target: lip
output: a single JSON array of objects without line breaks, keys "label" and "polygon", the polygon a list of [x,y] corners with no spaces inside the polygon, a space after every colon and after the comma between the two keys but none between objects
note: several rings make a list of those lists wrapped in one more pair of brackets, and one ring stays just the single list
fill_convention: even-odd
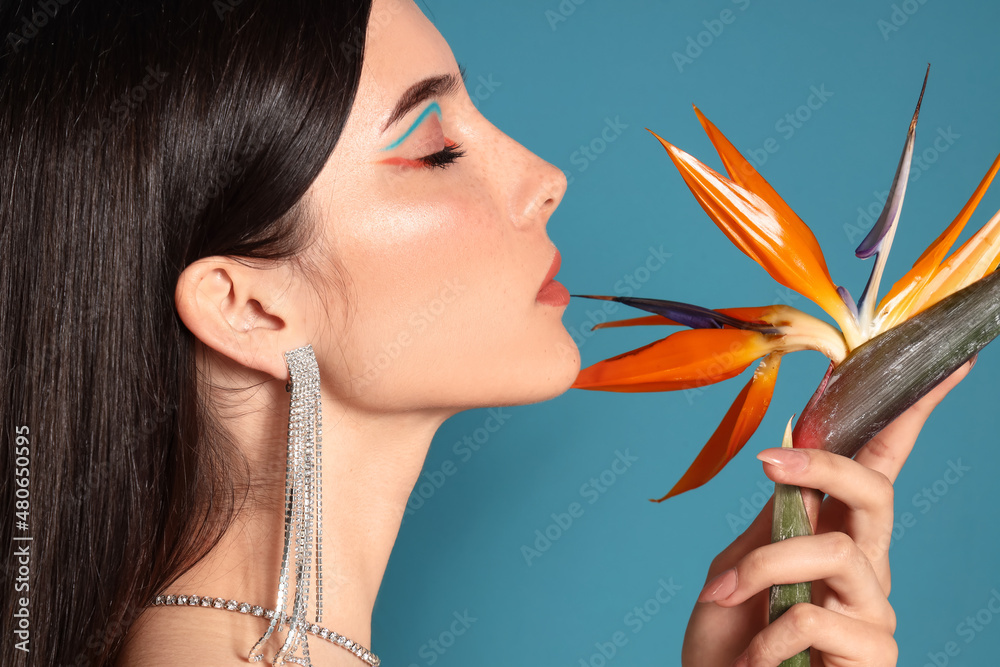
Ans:
[{"label": "lip", "polygon": [[538,291],[542,289],[555,278],[561,266],[561,255],[558,249],[556,249],[552,263]]},{"label": "lip", "polygon": [[554,279],[561,265],[561,256],[557,249],[551,265],[543,283],[536,296],[536,302],[542,304],[549,306],[560,307],[568,305],[570,298],[569,293],[565,286]]}]

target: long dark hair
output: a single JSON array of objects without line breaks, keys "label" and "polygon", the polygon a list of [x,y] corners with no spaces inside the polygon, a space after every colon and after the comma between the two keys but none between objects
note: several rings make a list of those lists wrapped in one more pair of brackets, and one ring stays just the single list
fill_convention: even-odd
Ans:
[{"label": "long dark hair", "polygon": [[1,665],[112,664],[130,626],[150,597],[205,555],[220,537],[247,495],[247,470],[198,386],[193,337],[178,318],[172,297],[181,270],[199,258],[216,255],[276,260],[293,257],[309,240],[310,221],[302,212],[301,199],[337,143],[357,91],[371,0],[160,0],[0,0],[0,323],[0,541],[3,545]]}]

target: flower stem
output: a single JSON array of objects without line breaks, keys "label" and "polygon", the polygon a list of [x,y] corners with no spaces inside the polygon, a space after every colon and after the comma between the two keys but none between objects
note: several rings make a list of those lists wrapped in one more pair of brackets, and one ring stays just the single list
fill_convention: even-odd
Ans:
[{"label": "flower stem", "polygon": [[[792,537],[808,535],[812,534],[811,526],[801,494],[801,490],[798,486],[775,483],[771,541],[774,543]],[[771,585],[769,603],[769,623],[773,622],[796,603],[811,601],[811,582]],[[809,649],[807,649],[780,663],[784,667],[809,667],[810,661]],[[792,447],[791,420],[789,420],[781,447]]]},{"label": "flower stem", "polygon": [[856,348],[832,371],[821,395],[814,398],[803,412],[794,430],[796,447],[819,448],[851,457],[893,420],[1000,334],[1000,272],[994,271],[978,281],[948,296],[932,306]]}]

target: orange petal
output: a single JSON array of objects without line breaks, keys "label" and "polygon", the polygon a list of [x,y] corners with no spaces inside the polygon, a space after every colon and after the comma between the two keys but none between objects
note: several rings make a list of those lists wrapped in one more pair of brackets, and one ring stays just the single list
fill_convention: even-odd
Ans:
[{"label": "orange petal", "polygon": [[697,107],[694,107],[695,113],[716,149],[731,180],[765,200],[787,223],[796,226],[803,243],[809,246],[809,252],[816,256],[821,267],[829,280],[829,275],[821,249],[812,232],[770,185],[755,169],[713,123],[706,118]]},{"label": "orange petal", "polygon": [[937,271],[937,267],[948,252],[982,199],[986,191],[1000,169],[1000,156],[999,154],[972,195],[954,220],[922,254],[914,263],[913,267],[899,280],[892,287],[879,304],[880,317],[885,318],[887,327],[905,319],[911,312],[913,305],[923,288]]},{"label": "orange petal", "polygon": [[1000,211],[946,260],[938,268],[922,287],[910,306],[910,316],[922,311],[949,295],[977,281],[987,273],[995,269],[1000,258]]},{"label": "orange petal", "polygon": [[653,133],[666,149],[687,184],[708,215],[735,245],[765,269],[775,280],[814,301],[836,320],[845,334],[852,337],[856,328],[852,315],[841,298],[831,278],[817,241],[809,228],[797,218],[788,219],[761,197],[718,173]]},{"label": "orange petal", "polygon": [[1000,168],[1000,153],[998,155],[970,198],[951,225],[925,250],[915,263],[915,266],[927,258],[934,258],[931,263],[935,265],[939,263],[948,252],[964,226],[980,202]]},{"label": "orange petal", "polygon": [[719,426],[686,472],[666,496],[655,501],[659,502],[702,485],[714,477],[741,449],[757,429],[770,403],[780,365],[781,353],[771,353],[765,357],[727,412]]},{"label": "orange petal", "polygon": [[738,375],[754,361],[772,351],[780,345],[780,337],[769,337],[755,331],[731,329],[700,329],[680,331],[653,343],[594,364],[580,372],[572,388],[625,392],[671,391],[709,385]]}]

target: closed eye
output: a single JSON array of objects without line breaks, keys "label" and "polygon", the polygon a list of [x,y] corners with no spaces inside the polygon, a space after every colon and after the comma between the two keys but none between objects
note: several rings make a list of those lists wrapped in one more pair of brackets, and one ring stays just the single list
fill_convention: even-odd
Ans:
[{"label": "closed eye", "polygon": [[410,159],[397,157],[389,158],[380,161],[379,163],[413,168],[432,168],[436,167],[445,168],[456,162],[460,158],[466,155],[465,151],[461,150],[461,145],[445,138],[445,147],[441,150],[431,154],[415,159]]},{"label": "closed eye", "polygon": [[445,168],[466,155],[465,151],[461,150],[461,144],[454,143],[446,140],[445,149],[419,159],[418,161],[422,163],[424,167],[436,167]]}]

